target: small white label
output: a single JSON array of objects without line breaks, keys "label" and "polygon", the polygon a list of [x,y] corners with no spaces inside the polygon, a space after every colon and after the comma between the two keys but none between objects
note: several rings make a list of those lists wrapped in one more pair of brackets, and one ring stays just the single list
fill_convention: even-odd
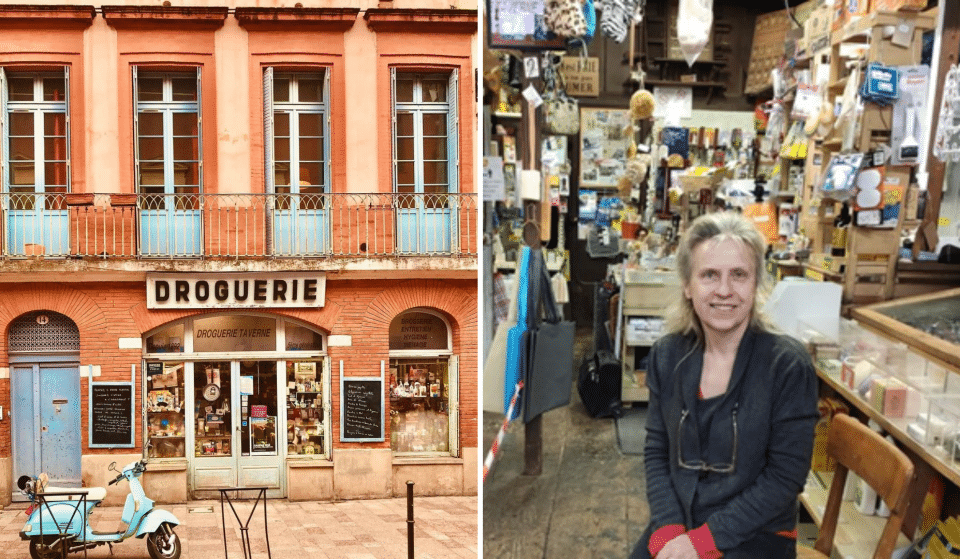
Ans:
[{"label": "small white label", "polygon": [[101,365],[80,365],[80,377],[85,378],[90,376],[91,366],[92,368],[92,373],[93,377],[101,377]]},{"label": "small white label", "polygon": [[141,338],[119,338],[118,343],[120,349],[142,349],[142,343]]},{"label": "small white label", "polygon": [[9,379],[10,377],[10,372],[9,368],[5,367],[0,367],[0,379]]},{"label": "small white label", "polygon": [[523,97],[535,108],[539,107],[543,103],[541,96],[533,85],[529,85],[522,93]]},{"label": "small white label", "polygon": [[352,346],[352,336],[346,335],[330,335],[327,339],[327,343],[328,347],[347,347]]}]

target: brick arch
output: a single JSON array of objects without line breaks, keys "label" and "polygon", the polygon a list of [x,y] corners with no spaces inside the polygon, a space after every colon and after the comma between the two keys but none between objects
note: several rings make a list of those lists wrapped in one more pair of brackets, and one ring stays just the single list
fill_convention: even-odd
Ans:
[{"label": "brick arch", "polygon": [[417,307],[425,307],[438,310],[445,314],[454,331],[461,331],[477,321],[477,305],[475,297],[461,289],[440,280],[409,280],[391,286],[380,293],[371,303],[364,322],[365,332],[387,332],[393,319],[402,312]]},{"label": "brick arch", "polygon": [[235,312],[241,314],[245,311],[250,312],[259,312],[296,319],[308,324],[313,325],[329,333],[342,309],[341,305],[328,300],[323,308],[315,309],[220,309],[201,310],[195,309],[173,310],[148,310],[145,301],[130,309],[130,314],[138,330],[141,335],[156,328],[181,319],[212,313]]},{"label": "brick arch", "polygon": [[0,308],[0,321],[3,325],[3,337],[0,346],[6,348],[10,325],[18,316],[35,311],[52,311],[66,316],[75,322],[81,334],[81,352],[90,338],[85,333],[102,330],[106,325],[107,320],[97,303],[85,293],[63,284],[20,284],[5,292],[4,304]]}]

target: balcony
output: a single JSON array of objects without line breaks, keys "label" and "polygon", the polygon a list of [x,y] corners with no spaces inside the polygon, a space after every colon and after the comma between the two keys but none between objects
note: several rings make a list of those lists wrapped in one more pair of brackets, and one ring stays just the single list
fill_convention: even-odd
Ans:
[{"label": "balcony", "polygon": [[477,194],[396,194],[392,193],[274,194],[67,194],[0,193],[2,204],[2,259],[9,261],[35,258],[92,261],[206,260],[215,261],[260,260],[376,260],[421,257],[476,260],[478,241]]}]

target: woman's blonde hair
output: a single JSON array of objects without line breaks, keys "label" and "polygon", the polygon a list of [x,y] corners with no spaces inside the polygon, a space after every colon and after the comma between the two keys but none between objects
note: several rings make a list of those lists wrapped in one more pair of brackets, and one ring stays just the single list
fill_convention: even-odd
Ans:
[{"label": "woman's blonde hair", "polygon": [[740,214],[732,212],[720,212],[700,216],[691,223],[681,237],[676,257],[678,274],[681,282],[681,292],[667,314],[667,330],[674,333],[695,335],[699,344],[704,342],[703,326],[696,314],[691,300],[684,296],[682,289],[688,285],[692,276],[692,253],[699,245],[709,240],[723,241],[730,238],[748,248],[754,264],[756,280],[754,301],[751,310],[750,326],[768,331],[774,331],[775,327],[763,313],[762,308],[769,294],[769,286],[764,266],[765,240],[754,224]]}]

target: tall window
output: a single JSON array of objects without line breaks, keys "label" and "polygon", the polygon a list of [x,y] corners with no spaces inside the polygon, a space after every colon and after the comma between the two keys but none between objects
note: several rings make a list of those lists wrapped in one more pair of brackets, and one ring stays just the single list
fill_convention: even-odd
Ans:
[{"label": "tall window", "polygon": [[457,103],[457,71],[446,73],[410,73],[392,69],[394,158],[395,163],[394,188],[397,193],[447,194],[457,191],[457,168],[458,164],[457,141],[458,122]]},{"label": "tall window", "polygon": [[272,138],[272,179],[275,193],[300,195],[303,205],[316,207],[320,204],[317,195],[326,192],[329,181],[329,116],[328,109],[329,73],[325,70],[304,73],[276,72],[271,68],[265,70],[265,99],[270,107],[271,113],[267,119],[268,133]]},{"label": "tall window", "polygon": [[33,209],[36,194],[64,193],[69,191],[69,137],[67,124],[69,111],[67,96],[69,77],[68,67],[61,72],[39,73],[0,72],[2,88],[3,154],[3,192],[25,194],[13,200],[13,207],[20,209]]},{"label": "tall window", "polygon": [[[198,194],[202,192],[202,158],[200,107],[200,69],[187,73],[152,73],[134,67],[134,76],[136,107],[136,177],[138,192],[142,194],[168,195],[175,194],[179,195]],[[191,197],[177,197],[177,205],[192,205]],[[164,196],[158,196],[153,205],[161,204]]]}]

